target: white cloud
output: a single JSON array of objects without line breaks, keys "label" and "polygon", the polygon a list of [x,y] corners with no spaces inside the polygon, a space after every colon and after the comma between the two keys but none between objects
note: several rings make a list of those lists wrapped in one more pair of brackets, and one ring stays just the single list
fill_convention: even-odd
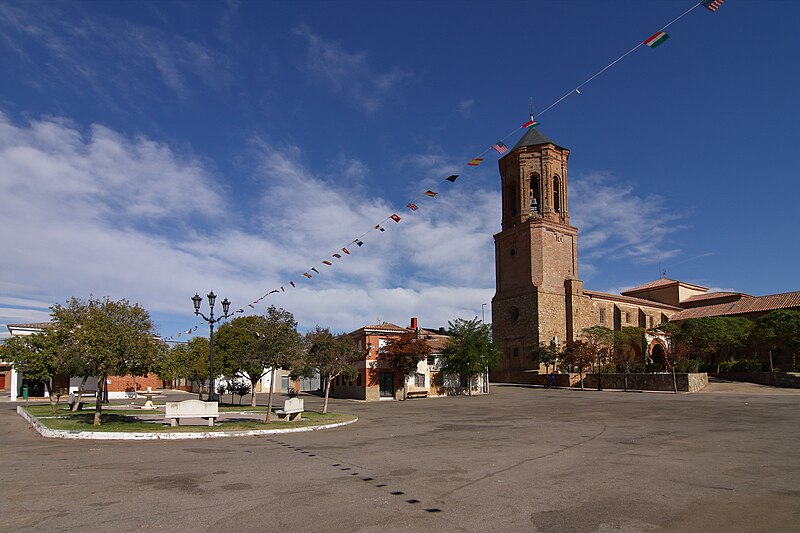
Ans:
[{"label": "white cloud", "polygon": [[456,111],[465,118],[470,118],[475,101],[475,100],[471,98],[462,98],[458,103],[456,107]]},{"label": "white cloud", "polygon": [[306,59],[302,69],[335,91],[348,97],[353,104],[369,112],[373,112],[380,108],[399,83],[411,76],[410,72],[394,67],[387,72],[380,73],[369,66],[366,53],[362,52],[353,53],[343,49],[338,43],[328,41],[312,31],[309,27],[303,25],[293,29],[292,34],[306,40],[307,48]]}]

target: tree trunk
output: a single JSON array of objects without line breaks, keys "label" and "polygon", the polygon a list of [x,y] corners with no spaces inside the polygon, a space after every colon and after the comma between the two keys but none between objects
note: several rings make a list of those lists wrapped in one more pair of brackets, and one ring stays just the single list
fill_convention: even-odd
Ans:
[{"label": "tree trunk", "polygon": [[95,409],[93,424],[95,426],[101,425],[102,401],[104,396],[104,392],[106,385],[106,377],[104,374],[98,382],[97,393],[97,399]]},{"label": "tree trunk", "polygon": [[583,370],[582,366],[579,370],[580,386],[581,390],[584,390]]},{"label": "tree trunk", "polygon": [[71,407],[71,412],[77,412],[80,408],[80,401],[84,392],[85,388],[85,384],[89,377],[84,376],[78,388],[78,394],[75,402]]},{"label": "tree trunk", "polygon": [[626,370],[624,373],[624,391],[627,391],[628,389],[628,374]]},{"label": "tree trunk", "polygon": [[403,400],[407,400],[407,389],[408,375],[404,375],[403,378]]},{"label": "tree trunk", "polygon": [[51,385],[50,380],[45,380],[45,387],[47,391],[51,409],[51,414],[55,415],[57,407],[55,399],[53,394]]},{"label": "tree trunk", "polygon": [[470,375],[468,377],[468,396],[472,396],[472,381],[473,377],[474,376]]},{"label": "tree trunk", "polygon": [[271,422],[272,409],[273,401],[273,395],[275,376],[275,367],[273,364],[270,371],[270,384],[268,394],[268,402],[267,411],[265,419],[265,423]]},{"label": "tree trunk", "polygon": [[770,372],[773,372],[773,359],[772,350],[769,350],[769,368]]},{"label": "tree trunk", "polygon": [[260,381],[261,378],[258,378],[258,380],[251,380],[251,407],[255,408],[257,405],[256,397],[256,393],[255,390],[257,381]]},{"label": "tree trunk", "polygon": [[672,373],[673,383],[674,393],[678,393],[676,376],[675,369],[675,365],[673,365],[672,368]]},{"label": "tree trunk", "polygon": [[324,396],[324,400],[322,413],[325,414],[327,413],[329,393],[330,389],[331,378],[330,376],[326,376],[325,389]]}]

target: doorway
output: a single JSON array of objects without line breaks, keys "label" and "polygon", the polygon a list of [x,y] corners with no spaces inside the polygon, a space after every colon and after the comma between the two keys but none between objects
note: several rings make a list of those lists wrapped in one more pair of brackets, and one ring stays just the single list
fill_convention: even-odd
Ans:
[{"label": "doorway", "polygon": [[393,372],[379,372],[379,380],[380,398],[394,398],[394,376]]}]

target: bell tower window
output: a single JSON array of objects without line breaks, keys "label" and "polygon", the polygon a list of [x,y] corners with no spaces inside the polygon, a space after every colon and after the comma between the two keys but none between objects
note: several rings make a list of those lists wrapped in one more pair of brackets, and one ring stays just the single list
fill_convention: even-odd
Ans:
[{"label": "bell tower window", "polygon": [[553,177],[553,208],[555,212],[560,213],[561,211],[561,207],[560,180],[558,176]]},{"label": "bell tower window", "polygon": [[530,184],[530,210],[532,214],[537,213],[539,206],[539,176],[537,173],[533,173],[531,177]]}]

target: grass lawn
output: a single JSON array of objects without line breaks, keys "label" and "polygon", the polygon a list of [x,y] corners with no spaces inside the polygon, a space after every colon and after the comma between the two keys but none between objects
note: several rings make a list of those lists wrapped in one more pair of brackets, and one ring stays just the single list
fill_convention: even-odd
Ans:
[{"label": "grass lawn", "polygon": [[[94,412],[93,407],[74,413],[69,410],[69,406],[60,406],[54,416],[48,404],[24,407],[28,412],[38,418],[40,423],[50,429],[78,431],[164,432],[223,431],[239,431],[259,429],[281,429],[303,427],[337,423],[354,420],[356,417],[352,415],[333,413],[324,414],[305,410],[300,421],[286,422],[274,420],[268,424],[264,423],[263,418],[266,408],[262,406],[258,408],[259,413],[253,414],[251,418],[218,421],[213,428],[202,425],[172,427],[164,423],[163,411],[149,410],[114,409],[113,406],[103,408],[101,426],[93,426]],[[237,407],[232,409],[220,409],[221,412],[231,412],[252,411],[251,406],[244,409]]]}]

